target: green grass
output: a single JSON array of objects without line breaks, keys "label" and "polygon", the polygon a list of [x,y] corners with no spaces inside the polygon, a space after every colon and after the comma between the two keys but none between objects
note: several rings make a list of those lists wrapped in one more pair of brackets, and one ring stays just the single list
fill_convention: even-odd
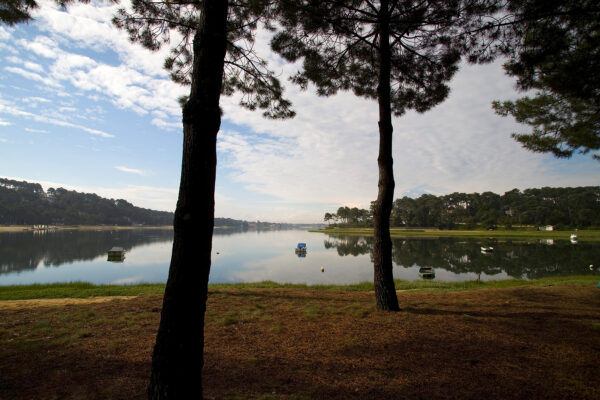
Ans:
[{"label": "green grass", "polygon": [[[0,300],[42,299],[49,298],[84,298],[100,296],[134,296],[144,294],[163,294],[165,284],[111,285],[97,285],[81,282],[65,283],[6,286],[0,286]],[[565,277],[554,277],[532,280],[512,279],[480,282],[476,281],[454,282],[449,282],[430,280],[419,280],[415,281],[395,280],[396,290],[450,291],[527,286],[579,285],[597,284],[599,278],[595,276],[567,276]],[[265,282],[224,284],[209,284],[209,291],[223,289],[279,289],[283,288],[340,291],[374,291],[373,282],[365,282],[347,285],[313,285],[285,283],[281,284],[270,281]],[[255,310],[260,311],[262,306],[258,304],[253,304]]]},{"label": "green grass", "polygon": [[69,283],[39,284],[27,285],[5,286],[0,286],[0,300],[36,299],[53,298],[85,298],[99,296],[131,296],[150,293],[164,293],[165,284],[113,285],[95,285],[90,283],[80,282],[71,282]]},{"label": "green grass", "polygon": [[[511,239],[560,239],[569,240],[570,234],[574,232],[570,230],[558,231],[515,230],[494,230],[490,231],[486,230],[444,230],[392,229],[390,231],[391,236],[402,237],[461,237],[484,238]],[[313,232],[332,234],[367,235],[373,235],[373,229],[369,228],[328,228],[330,229],[313,230]],[[585,241],[600,241],[600,231],[596,230],[579,230],[577,234],[580,242]]]}]

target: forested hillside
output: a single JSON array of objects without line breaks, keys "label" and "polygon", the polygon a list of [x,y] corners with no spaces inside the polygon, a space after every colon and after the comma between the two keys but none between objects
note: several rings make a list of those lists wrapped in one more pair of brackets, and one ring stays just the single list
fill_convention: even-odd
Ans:
[{"label": "forested hillside", "polygon": [[11,224],[20,225],[43,224],[86,225],[145,225],[149,226],[166,225],[171,225],[173,220],[173,213],[153,210],[137,207],[122,199],[107,199],[94,194],[71,191],[61,188],[44,190],[40,184],[0,178],[0,224],[7,225]]},{"label": "forested hillside", "polygon": [[[501,195],[492,192],[476,193],[454,193],[442,196],[424,194],[418,198],[403,197],[394,201],[391,216],[391,225],[397,227],[436,227],[444,229],[504,226],[508,228],[521,225],[568,227],[600,227],[600,186],[592,187],[556,188],[547,187],[522,190],[514,189]],[[342,226],[372,226],[372,210],[344,207],[340,207],[336,213],[325,213],[325,222],[332,222]]]}]

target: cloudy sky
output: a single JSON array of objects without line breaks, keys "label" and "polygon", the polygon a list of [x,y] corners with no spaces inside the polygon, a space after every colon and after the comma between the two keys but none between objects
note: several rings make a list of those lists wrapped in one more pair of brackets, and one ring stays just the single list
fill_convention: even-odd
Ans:
[{"label": "cloudy sky", "polygon": [[[51,2],[41,1],[33,22],[12,27],[0,26],[0,176],[41,183],[44,188],[57,187],[95,193],[108,198],[123,198],[138,206],[162,210],[175,209],[180,172],[182,139],[181,114],[177,99],[189,90],[171,82],[162,67],[167,48],[154,54],[129,42],[126,36],[109,22],[117,7],[100,5],[73,5],[63,11]],[[218,166],[216,190],[216,216],[250,220],[293,222],[321,222],[324,212],[334,212],[340,205],[367,207],[377,194],[377,104],[346,93],[323,99],[288,84],[286,94],[293,102],[297,117],[286,121],[271,121],[238,106],[235,98],[222,97],[224,116],[218,143]],[[600,185],[600,163],[585,155],[563,160],[525,151],[510,137],[510,133],[527,129],[494,114],[489,103],[495,99],[515,99],[514,82],[503,74],[500,63],[483,66],[464,66],[451,83],[450,99],[426,114],[410,113],[394,120],[394,165],[396,196],[491,191],[501,194],[516,187]],[[270,61],[270,66],[284,78],[297,69],[268,52],[268,36],[260,34],[257,46]]]}]

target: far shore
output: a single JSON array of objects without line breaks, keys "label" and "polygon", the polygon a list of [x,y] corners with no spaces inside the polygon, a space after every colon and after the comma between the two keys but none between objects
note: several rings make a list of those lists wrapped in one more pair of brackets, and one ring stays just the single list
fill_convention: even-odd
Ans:
[{"label": "far shore", "polygon": [[[600,241],[600,230],[563,230],[559,231],[513,230],[443,230],[431,228],[393,228],[389,230],[392,237],[429,237],[433,238],[442,237],[462,237],[506,239],[526,240],[529,239],[560,239],[569,240],[572,233],[577,235],[579,241]],[[331,234],[360,235],[373,236],[373,228],[325,228],[318,230],[312,230],[312,232]]]},{"label": "far shore", "polygon": [[[173,225],[161,226],[128,226],[106,225],[46,225],[48,230],[83,230],[87,231],[92,230],[123,230],[146,229],[173,229]],[[34,230],[32,225],[10,225],[8,226],[0,226],[0,232],[15,232],[30,231]]]}]

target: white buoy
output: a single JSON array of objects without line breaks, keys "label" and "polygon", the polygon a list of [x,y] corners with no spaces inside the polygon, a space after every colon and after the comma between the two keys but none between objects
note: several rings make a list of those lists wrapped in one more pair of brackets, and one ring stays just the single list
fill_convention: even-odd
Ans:
[{"label": "white buoy", "polygon": [[321,272],[324,272],[324,267],[321,267]]}]

